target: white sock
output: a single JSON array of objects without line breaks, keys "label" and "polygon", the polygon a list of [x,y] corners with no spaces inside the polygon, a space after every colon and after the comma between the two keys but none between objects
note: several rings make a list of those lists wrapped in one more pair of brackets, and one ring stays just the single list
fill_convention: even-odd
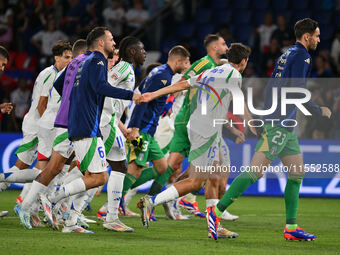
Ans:
[{"label": "white sock", "polygon": [[102,212],[107,212],[108,204],[108,202],[107,202],[98,210]]},{"label": "white sock", "polygon": [[55,193],[54,193],[49,196],[48,195],[49,200],[53,203],[57,203],[60,200],[67,197],[72,195],[77,194],[86,190],[86,187],[84,181],[81,179],[83,178],[78,178],[69,183],[65,185],[62,185],[59,190]]},{"label": "white sock", "polygon": [[83,175],[80,170],[76,167],[71,170],[73,171],[68,172],[65,176],[63,182],[63,184],[65,184],[69,183],[74,180],[79,178],[83,177]]},{"label": "white sock", "polygon": [[40,174],[41,170],[34,168],[32,169],[26,169],[18,171],[11,172],[7,172],[3,174],[0,174],[0,181],[3,181],[11,183],[24,183],[31,182],[36,179],[36,177]]},{"label": "white sock", "polygon": [[2,182],[0,182],[0,192],[2,192],[6,190],[10,185],[10,183]]},{"label": "white sock", "polygon": [[154,206],[168,202],[173,200],[179,197],[179,195],[177,189],[176,190],[175,186],[171,186],[171,187],[167,189],[153,197],[152,198]]},{"label": "white sock", "polygon": [[187,193],[189,194],[185,195],[185,200],[186,200],[191,203],[194,203],[196,200],[196,196],[191,193]]},{"label": "white sock", "polygon": [[93,199],[99,187],[94,187],[96,188],[93,188],[89,190],[86,191],[88,192],[86,192],[88,197],[87,200],[88,203],[90,203]]},{"label": "white sock", "polygon": [[60,173],[55,177],[57,181],[56,180],[56,184],[60,186],[63,182],[64,179],[68,172],[70,165],[67,165],[65,164],[62,169]]},{"label": "white sock", "polygon": [[219,201],[219,199],[206,199],[206,207],[209,207],[217,205],[217,204]]},{"label": "white sock", "polygon": [[111,171],[111,173],[108,182],[107,188],[108,202],[108,206],[106,220],[108,222],[112,222],[112,221],[117,219],[118,217],[118,211],[120,200],[121,200],[122,192],[123,185],[125,174],[115,171]]},{"label": "white sock", "polygon": [[125,196],[124,203],[125,208],[127,208],[127,207],[129,203],[133,197],[134,196],[136,195],[138,188],[137,186],[136,188],[135,188],[128,190],[128,191]]},{"label": "white sock", "polygon": [[93,200],[94,196],[96,193],[98,189],[98,187],[94,187],[96,188],[93,188],[89,190],[86,191],[86,195],[85,199],[86,203],[84,203],[83,207],[81,211],[81,212],[87,207],[89,203]]},{"label": "white sock", "polygon": [[21,208],[26,211],[28,211],[35,202],[37,199],[40,192],[46,192],[47,188],[46,186],[36,181],[33,181],[32,184],[31,189],[30,189],[22,203]]},{"label": "white sock", "polygon": [[32,185],[32,183],[25,183],[23,188],[20,194],[21,199],[24,200]]}]

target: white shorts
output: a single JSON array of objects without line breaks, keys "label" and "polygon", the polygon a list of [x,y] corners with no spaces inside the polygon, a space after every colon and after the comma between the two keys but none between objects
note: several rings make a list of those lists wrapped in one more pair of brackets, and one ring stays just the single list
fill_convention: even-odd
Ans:
[{"label": "white shorts", "polygon": [[172,139],[174,132],[174,128],[173,121],[169,116],[165,116],[165,117],[159,119],[159,122],[155,133],[154,136],[166,158],[170,148],[170,143]]},{"label": "white shorts", "polygon": [[[189,158],[191,164],[197,169],[204,169],[199,173],[202,173],[202,178],[206,178],[213,177],[212,174],[216,174],[216,176],[224,176],[227,172],[228,168],[230,165],[230,160],[229,149],[222,136],[217,133],[214,136],[206,138],[192,131],[189,131],[188,134],[191,145],[190,149]],[[218,169],[219,172],[213,170],[207,175],[204,174],[208,172],[209,168],[217,165],[223,167]]]},{"label": "white shorts", "polygon": [[48,129],[41,127],[39,127],[38,132],[38,141],[39,139],[38,148],[38,160],[51,158],[50,157],[52,152],[53,143],[55,136],[55,129]]},{"label": "white shorts", "polygon": [[29,134],[25,132],[23,132],[23,137],[21,145],[19,147],[15,153],[20,160],[24,163],[28,165],[31,165],[34,161],[35,160],[37,155],[36,155],[38,143],[38,138],[36,134]]},{"label": "white shorts", "polygon": [[71,141],[68,138],[68,131],[66,128],[56,127],[55,130],[55,138],[53,144],[53,150],[57,152],[62,156],[68,159],[71,155],[74,149],[73,150],[73,145]]},{"label": "white shorts", "polygon": [[84,138],[79,140],[73,141],[73,144],[76,158],[79,163],[78,165],[81,171],[83,172],[88,170],[89,172],[94,173],[107,172],[107,167],[105,150],[103,140],[99,137],[91,137],[89,138]]},{"label": "white shorts", "polygon": [[105,147],[106,159],[112,161],[121,161],[126,160],[126,156],[125,143],[126,140],[124,136],[119,128],[114,126],[112,127],[109,125],[107,125],[101,128],[101,132],[103,136],[104,145]]}]

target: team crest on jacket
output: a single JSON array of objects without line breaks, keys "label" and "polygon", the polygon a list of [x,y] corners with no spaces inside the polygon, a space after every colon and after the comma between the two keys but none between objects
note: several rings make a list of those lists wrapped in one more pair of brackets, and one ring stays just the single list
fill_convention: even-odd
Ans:
[{"label": "team crest on jacket", "polygon": [[103,61],[101,61],[96,64],[100,65],[104,66],[104,65]]}]

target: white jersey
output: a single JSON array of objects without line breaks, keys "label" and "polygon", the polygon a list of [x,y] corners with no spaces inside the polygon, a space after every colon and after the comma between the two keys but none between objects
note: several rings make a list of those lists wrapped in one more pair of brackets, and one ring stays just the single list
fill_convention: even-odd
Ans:
[{"label": "white jersey", "polygon": [[[128,126],[131,119],[132,114],[135,107],[135,104],[133,100],[131,100],[128,106],[127,110],[127,114],[125,124],[125,126]],[[135,94],[141,94],[140,89],[139,91],[139,87],[137,87],[134,91]]]},{"label": "white jersey", "polygon": [[[121,61],[111,69],[108,73],[108,82],[113,86],[124,89],[132,91],[134,87],[135,83],[135,76],[133,68],[131,64],[125,61]],[[100,127],[103,127],[109,124],[114,114],[114,121],[113,125],[117,127],[125,108],[130,104],[130,100],[124,100],[107,97],[105,99],[100,122]]]},{"label": "white jersey", "polygon": [[40,119],[38,124],[40,125],[38,126],[48,129],[52,129],[54,126],[55,119],[58,112],[60,106],[61,98],[57,91],[56,90],[53,85],[55,80],[59,77],[63,70],[62,70],[52,77],[50,78],[52,82],[48,82],[47,86],[44,86],[41,96],[47,96],[48,100],[47,107]]},{"label": "white jersey", "polygon": [[38,120],[40,119],[40,115],[37,108],[39,101],[41,95],[43,94],[44,88],[48,87],[51,82],[53,85],[54,79],[57,73],[57,69],[52,65],[52,66],[46,68],[42,71],[39,74],[35,82],[32,94],[31,106],[28,112],[25,116],[23,122],[22,131],[31,134],[37,134],[38,130]]},{"label": "white jersey", "polygon": [[[172,107],[172,113],[170,117],[171,121],[172,121],[172,125],[174,125],[175,119],[175,118],[177,114],[181,108],[182,107],[185,96],[186,91],[181,91],[176,97]],[[177,82],[181,79],[183,75],[181,74],[175,74],[172,78],[171,84],[173,84]]]},{"label": "white jersey", "polygon": [[188,131],[192,131],[204,137],[211,137],[217,132],[222,132],[222,125],[214,125],[214,120],[219,119],[226,119],[227,114],[232,97],[231,92],[228,88],[239,86],[240,89],[242,82],[242,76],[231,64],[225,64],[224,65],[213,68],[206,71],[202,74],[189,79],[190,86],[194,88],[198,88],[197,94],[193,98],[191,104],[192,110],[191,108],[192,113],[189,120],[188,126]]}]

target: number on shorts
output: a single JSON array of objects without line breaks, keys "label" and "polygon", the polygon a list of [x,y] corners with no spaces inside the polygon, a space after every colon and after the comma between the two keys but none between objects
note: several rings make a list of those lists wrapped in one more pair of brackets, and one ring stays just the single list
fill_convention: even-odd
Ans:
[{"label": "number on shorts", "polygon": [[224,148],[223,149],[224,153],[223,154],[226,159],[228,156],[228,151],[226,146],[224,145],[220,147]]},{"label": "number on shorts", "polygon": [[212,147],[210,147],[209,150],[208,154],[208,158],[215,158],[216,148],[216,146]]},{"label": "number on shorts", "polygon": [[98,146],[98,151],[100,158],[104,158],[105,155],[103,149],[102,151],[103,147],[101,145],[99,148]]},{"label": "number on shorts", "polygon": [[[273,137],[272,142],[279,145],[280,146],[284,143],[286,136],[286,134],[282,134],[282,132],[280,131],[276,131],[276,135]],[[280,139],[281,137],[281,141],[276,140],[279,139]]]},{"label": "number on shorts", "polygon": [[148,141],[144,141],[143,147],[144,147],[142,151],[144,152],[147,151],[149,143]]}]

